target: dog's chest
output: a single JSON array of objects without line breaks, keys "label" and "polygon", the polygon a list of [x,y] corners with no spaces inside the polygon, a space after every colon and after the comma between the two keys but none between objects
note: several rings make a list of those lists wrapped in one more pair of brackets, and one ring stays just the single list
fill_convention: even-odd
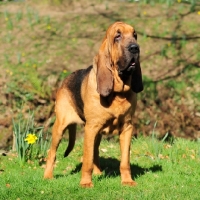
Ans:
[{"label": "dog's chest", "polygon": [[132,115],[132,104],[126,99],[124,99],[116,98],[108,109],[109,116],[102,130],[102,134],[118,134],[123,130],[124,124],[128,123],[131,121]]},{"label": "dog's chest", "polygon": [[129,111],[131,110],[133,105],[132,104],[132,98],[128,98],[130,99],[123,97],[125,98],[117,96],[113,99],[113,100],[109,108],[109,111],[107,112],[111,112],[110,113],[113,117],[118,118],[123,115],[126,115],[127,112],[131,112]]}]

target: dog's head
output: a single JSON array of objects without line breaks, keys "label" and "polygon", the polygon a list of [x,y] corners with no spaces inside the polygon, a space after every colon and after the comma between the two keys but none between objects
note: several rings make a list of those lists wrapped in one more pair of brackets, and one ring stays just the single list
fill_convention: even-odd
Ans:
[{"label": "dog's head", "polygon": [[137,42],[137,35],[133,27],[129,25],[122,22],[116,22],[109,27],[104,38],[101,46],[97,55],[94,60],[97,67],[97,91],[103,96],[108,96],[112,92],[113,88],[114,79],[114,75],[113,71],[117,69],[118,73],[117,76],[119,76],[124,82],[131,77],[131,82],[129,83],[132,90],[137,93],[143,90],[142,77],[139,59],[140,52],[140,48]]}]

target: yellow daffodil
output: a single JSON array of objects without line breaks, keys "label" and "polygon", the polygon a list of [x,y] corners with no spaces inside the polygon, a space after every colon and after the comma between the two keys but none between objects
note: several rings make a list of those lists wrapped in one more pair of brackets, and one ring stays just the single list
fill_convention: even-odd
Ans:
[{"label": "yellow daffodil", "polygon": [[177,0],[178,3],[181,3],[181,0]]},{"label": "yellow daffodil", "polygon": [[26,138],[25,137],[25,142],[26,140],[28,144],[34,144],[38,138],[37,137],[35,134],[28,134]]},{"label": "yellow daffodil", "polygon": [[51,29],[51,25],[47,25],[47,29],[50,30]]},{"label": "yellow daffodil", "polygon": [[198,11],[197,14],[200,15],[200,11]]}]

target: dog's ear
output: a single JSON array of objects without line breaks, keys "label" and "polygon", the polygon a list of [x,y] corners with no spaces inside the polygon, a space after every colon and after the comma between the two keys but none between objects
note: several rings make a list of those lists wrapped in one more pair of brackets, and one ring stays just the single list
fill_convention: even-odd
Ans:
[{"label": "dog's ear", "polygon": [[136,69],[133,71],[131,83],[131,88],[133,92],[138,93],[142,91],[143,89],[142,74],[139,60],[136,64]]},{"label": "dog's ear", "polygon": [[111,69],[111,61],[108,48],[107,39],[105,39],[104,42],[103,42],[98,54],[95,58],[96,71],[97,89],[98,93],[102,96],[105,97],[109,95],[113,89],[113,77]]}]

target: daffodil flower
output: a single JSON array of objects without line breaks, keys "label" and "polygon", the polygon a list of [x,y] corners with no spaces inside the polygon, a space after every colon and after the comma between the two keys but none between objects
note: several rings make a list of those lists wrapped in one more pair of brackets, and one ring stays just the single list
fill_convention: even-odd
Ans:
[{"label": "daffodil flower", "polygon": [[28,134],[26,138],[25,137],[25,142],[26,140],[28,144],[34,144],[38,138],[37,137],[35,134]]}]

